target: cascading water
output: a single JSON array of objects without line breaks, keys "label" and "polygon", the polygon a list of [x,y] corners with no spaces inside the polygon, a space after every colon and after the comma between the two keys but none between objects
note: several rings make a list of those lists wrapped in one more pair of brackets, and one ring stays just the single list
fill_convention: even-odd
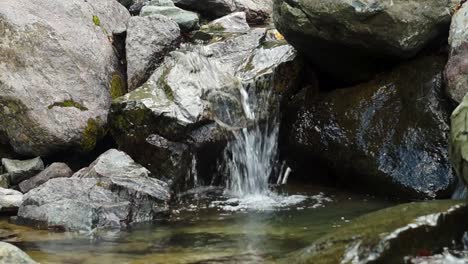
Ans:
[{"label": "cascading water", "polygon": [[[270,179],[276,179],[281,184],[285,184],[290,170],[286,168],[284,178],[278,160],[279,112],[279,98],[272,92],[273,78],[267,78],[266,80],[251,82],[247,85],[239,85],[239,102],[246,120],[243,127],[231,127],[233,138],[228,144],[224,156],[224,167],[227,178],[227,185],[226,194],[232,198],[223,203],[226,210],[255,209],[264,210],[291,205],[304,201],[307,197],[299,195],[285,196],[273,192],[269,187]],[[235,120],[230,120],[226,123],[240,123]],[[227,107],[225,111],[234,111]],[[227,112],[226,116],[231,117],[232,115]]]},{"label": "cascading water", "polygon": [[[231,193],[240,197],[250,195],[267,195],[270,191],[268,186],[269,180],[277,165],[277,159],[278,139],[279,125],[275,112],[262,123],[256,116],[261,116],[266,107],[251,107],[251,103],[257,101],[256,96],[251,101],[247,92],[242,86],[241,91],[242,103],[245,114],[248,120],[248,127],[233,131],[234,140],[229,143],[225,155],[225,160],[228,173],[230,177],[228,181],[228,189]],[[258,100],[268,106],[267,100]],[[259,115],[255,115],[255,110],[259,111]],[[267,95],[265,99],[270,98]]]}]

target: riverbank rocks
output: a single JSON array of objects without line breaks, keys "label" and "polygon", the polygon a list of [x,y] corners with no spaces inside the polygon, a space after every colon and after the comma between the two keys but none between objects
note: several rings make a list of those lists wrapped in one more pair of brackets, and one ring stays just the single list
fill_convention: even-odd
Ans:
[{"label": "riverbank rocks", "polygon": [[464,96],[468,93],[468,79],[467,75],[468,71],[465,61],[468,56],[468,29],[466,26],[468,23],[468,17],[467,13],[468,9],[468,5],[464,4],[453,16],[450,31],[449,41],[450,49],[450,56],[446,68],[447,91],[449,96],[455,101],[459,103],[462,101]]},{"label": "riverbank rocks", "polygon": [[311,263],[318,264],[351,263],[405,263],[404,256],[416,256],[421,252],[441,252],[444,247],[449,246],[455,243],[462,246],[462,237],[468,226],[465,220],[468,215],[468,207],[465,203],[458,201],[432,201],[399,205],[362,216],[339,228],[335,231],[317,240],[309,247],[293,254],[278,263]]},{"label": "riverbank rocks", "polygon": [[17,264],[36,264],[38,263],[33,260],[25,253],[18,248],[17,247],[5,242],[0,242],[0,264],[10,264],[14,263]]},{"label": "riverbank rocks", "polygon": [[75,0],[65,1],[42,0],[35,2],[24,0],[6,0],[0,2],[0,62],[0,128],[7,136],[9,142],[17,153],[25,155],[48,155],[57,151],[69,148],[77,148],[83,150],[91,150],[95,145],[101,127],[106,124],[108,111],[111,103],[111,94],[122,94],[122,78],[118,72],[119,60],[114,51],[112,44],[112,35],[122,33],[130,16],[127,10],[114,0],[92,1]]},{"label": "riverbank rocks", "polygon": [[53,163],[43,171],[29,179],[22,182],[18,186],[21,192],[25,193],[41,185],[51,179],[56,178],[65,177],[65,178],[73,176],[73,171],[64,163]]},{"label": "riverbank rocks", "polygon": [[427,56],[405,64],[386,74],[381,75],[373,81],[353,87],[321,94],[304,104],[303,97],[291,104],[301,107],[290,116],[286,116],[292,125],[288,132],[285,156],[290,157],[291,165],[298,174],[305,171],[304,177],[316,177],[309,172],[313,169],[324,168],[331,175],[328,180],[377,194],[406,198],[418,198],[451,197],[456,178],[451,167],[448,155],[449,114],[452,106],[444,94],[442,74],[446,58],[434,56]]},{"label": "riverbank rocks", "polygon": [[189,32],[195,30],[199,28],[199,19],[198,14],[193,12],[182,9],[177,7],[170,1],[150,1],[147,5],[143,6],[140,12],[140,16],[143,16],[161,15],[165,16],[175,21],[179,26],[182,32]]},{"label": "riverbank rocks", "polygon": [[23,201],[23,195],[21,192],[10,189],[0,188],[0,213],[16,213],[18,209],[21,205]]},{"label": "riverbank rocks", "polygon": [[28,160],[20,160],[2,159],[1,161],[4,168],[8,176],[9,182],[12,185],[20,184],[19,183],[32,177],[43,170],[44,170],[44,163],[40,157],[36,157],[36,158]]},{"label": "riverbank rocks", "polygon": [[[214,138],[219,139],[220,144],[224,144],[230,133],[226,131],[218,133],[224,127],[242,127],[248,124],[241,101],[249,94],[251,102],[262,95],[264,99],[278,101],[278,95],[284,92],[297,81],[300,67],[294,49],[284,41],[272,38],[269,30],[258,28],[244,33],[224,31],[204,44],[196,45],[184,45],[178,50],[170,53],[145,84],[126,95],[115,100],[112,107],[112,133],[120,148],[160,177],[172,179],[177,182],[176,176],[190,175],[191,164],[202,162],[191,154],[186,155],[187,150],[193,153],[195,144],[191,136],[197,129],[217,123],[214,129],[210,128],[205,130],[213,132],[213,136],[205,135],[207,142]],[[244,86],[247,94],[241,94]],[[210,160],[212,164],[217,160]],[[221,156],[218,152],[217,157]]]},{"label": "riverbank rocks", "polygon": [[170,198],[168,187],[166,183],[151,177],[148,170],[135,162],[126,154],[115,149],[111,149],[102,155],[87,168],[82,169],[71,178],[58,178],[52,179],[25,194],[23,203],[18,212],[18,223],[34,225],[39,227],[72,230],[91,230],[95,228],[120,228],[136,223],[151,221],[163,216],[167,208],[166,204]]},{"label": "riverbank rocks", "polygon": [[127,32],[126,45],[127,68],[128,82],[128,89],[133,90],[139,87],[148,79],[155,69],[163,60],[165,55],[169,52],[173,50],[178,46],[180,39],[180,30],[178,24],[165,16],[155,15],[144,17],[133,17],[129,20]]},{"label": "riverbank rocks", "polygon": [[208,17],[217,18],[227,15],[237,11],[241,11],[246,13],[249,23],[256,24],[261,24],[267,21],[272,13],[272,0],[202,0],[172,0],[176,5],[188,10],[194,10]]},{"label": "riverbank rocks", "polygon": [[409,58],[413,56],[433,41],[446,38],[451,18],[450,12],[455,9],[456,1],[446,0],[408,0],[386,1],[388,0],[362,1],[339,0],[331,2],[319,0],[274,0],[274,14],[275,24],[278,29],[295,48],[304,53],[319,70],[330,76],[349,82],[366,80],[385,65],[385,61],[389,62]]}]

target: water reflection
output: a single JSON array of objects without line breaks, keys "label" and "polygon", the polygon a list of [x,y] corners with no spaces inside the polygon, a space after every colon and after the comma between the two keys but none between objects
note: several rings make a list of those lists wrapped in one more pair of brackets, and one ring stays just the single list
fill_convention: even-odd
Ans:
[{"label": "water reflection", "polygon": [[129,263],[135,264],[142,263],[273,263],[279,258],[289,253],[307,246],[322,235],[345,223],[349,219],[393,204],[367,197],[334,192],[333,190],[316,190],[311,187],[304,187],[313,193],[296,191],[292,194],[313,197],[323,191],[326,197],[331,198],[332,202],[325,202],[323,207],[314,207],[317,200],[309,199],[298,205],[263,211],[253,210],[227,211],[220,207],[213,207],[212,202],[224,199],[218,195],[223,191],[202,194],[197,193],[198,199],[194,198],[194,193],[185,197],[177,207],[173,208],[174,214],[167,220],[145,225],[139,225],[127,230],[119,231],[97,231],[91,234],[77,233],[57,233],[9,224],[6,219],[0,220],[0,229],[16,233],[7,240],[23,249],[34,259],[42,263],[98,263],[102,264]]}]

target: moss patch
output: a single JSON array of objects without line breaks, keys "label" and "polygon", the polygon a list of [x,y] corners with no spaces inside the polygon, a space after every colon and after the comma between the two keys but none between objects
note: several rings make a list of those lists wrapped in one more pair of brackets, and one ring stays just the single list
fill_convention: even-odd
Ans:
[{"label": "moss patch", "polygon": [[[406,226],[414,222],[419,217],[436,213],[443,213],[456,205],[462,205],[465,203],[458,201],[449,200],[445,201],[436,201],[405,204],[389,208],[365,215],[354,220],[350,223],[316,241],[312,246],[295,254],[279,263],[285,263],[294,260],[293,263],[306,263],[323,264],[342,263],[345,253],[350,247],[356,243],[360,243],[360,248],[368,250],[375,249],[384,236],[386,236],[398,229]],[[419,246],[430,246],[432,242],[437,242],[435,238],[431,241],[427,241],[421,237],[414,237],[410,239],[405,237],[410,245],[403,245],[403,250],[409,251],[401,253],[410,253]],[[391,249],[386,247],[387,254]],[[384,263],[396,263],[394,262],[381,262]]]},{"label": "moss patch", "polygon": [[114,73],[112,76],[112,78],[110,84],[110,92],[112,99],[115,99],[119,97],[124,95],[126,92],[126,86],[124,81],[123,80],[123,79],[119,73]]},{"label": "moss patch", "polygon": [[93,23],[97,26],[101,26],[101,23],[99,17],[95,15],[93,15]]},{"label": "moss patch", "polygon": [[168,68],[166,67],[163,72],[159,78],[157,82],[158,87],[160,87],[164,92],[166,96],[170,101],[174,101],[175,98],[171,87],[167,84],[167,76],[170,72],[170,68]]},{"label": "moss patch", "polygon": [[83,132],[81,143],[81,146],[82,150],[88,152],[93,150],[96,146],[97,140],[103,136],[104,132],[102,127],[100,126],[98,121],[92,118],[89,118],[87,124]]},{"label": "moss patch", "polygon": [[55,103],[48,106],[48,109],[51,109],[55,107],[74,107],[82,111],[86,111],[89,109],[84,106],[72,100],[64,100],[66,101],[59,102],[55,102]]}]

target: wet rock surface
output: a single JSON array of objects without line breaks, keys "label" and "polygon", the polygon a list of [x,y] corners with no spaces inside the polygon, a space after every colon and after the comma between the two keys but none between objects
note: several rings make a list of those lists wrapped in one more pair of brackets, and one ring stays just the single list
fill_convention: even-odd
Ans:
[{"label": "wet rock surface", "polygon": [[129,21],[127,30],[126,45],[127,70],[128,80],[128,89],[133,90],[137,88],[145,82],[151,75],[156,68],[163,60],[166,54],[178,46],[180,39],[180,30],[178,25],[172,19],[159,15],[153,15],[144,17],[132,17]]},{"label": "wet rock surface", "polygon": [[294,47],[305,54],[318,69],[328,75],[348,82],[367,80],[377,71],[384,69],[385,61],[389,62],[411,57],[433,41],[445,39],[451,17],[451,11],[456,6],[456,1],[442,0],[388,1],[384,0],[370,1],[357,1],[339,0],[331,2],[326,2],[319,0],[274,0],[274,13],[275,24],[278,29]]},{"label": "wet rock surface", "polygon": [[7,136],[10,143],[17,153],[25,155],[48,155],[54,152],[72,147],[87,150],[94,148],[99,128],[106,123],[111,100],[112,90],[120,87],[118,71],[119,61],[112,47],[112,35],[122,33],[126,28],[126,22],[130,16],[127,10],[114,0],[94,1],[75,0],[58,2],[45,0],[33,3],[25,0],[0,2],[0,61],[5,62],[0,65],[0,128]]},{"label": "wet rock surface", "polygon": [[18,248],[8,243],[2,242],[0,242],[0,263],[3,264],[9,264],[13,263],[18,264],[34,264],[38,263],[33,260],[25,253]]},{"label": "wet rock surface", "polygon": [[113,149],[103,154],[87,168],[82,169],[71,178],[58,178],[49,180],[44,184],[28,192],[24,197],[24,201],[18,212],[18,223],[34,225],[40,227],[70,230],[91,230],[95,228],[122,228],[132,224],[151,221],[161,217],[167,209],[166,203],[170,198],[169,190],[166,183],[157,179],[149,177],[150,173],[147,169],[136,163],[126,154],[120,151]]},{"label": "wet rock surface", "polygon": [[[297,80],[299,68],[294,49],[283,41],[274,38],[275,34],[269,34],[270,30],[258,28],[244,33],[223,31],[219,36],[217,31],[213,39],[202,45],[187,45],[176,51],[170,53],[145,84],[141,87],[114,101],[111,118],[113,134],[121,148],[153,172],[163,177],[172,178],[177,183],[179,177],[190,175],[189,169],[193,159],[191,154],[176,154],[187,152],[179,150],[187,149],[193,151],[194,146],[190,138],[192,132],[202,127],[217,123],[230,127],[244,127],[247,121],[241,103],[241,88],[244,87],[255,101],[254,93],[259,92],[272,94],[267,100],[278,100],[277,96],[289,88]],[[219,144],[224,144],[230,133],[226,130],[220,138]],[[157,157],[158,162],[150,162],[151,157]],[[171,169],[166,168],[178,168],[176,173]],[[167,167],[163,164],[174,164]],[[211,160],[213,164],[217,160]]]},{"label": "wet rock surface", "polygon": [[25,193],[43,184],[49,180],[55,178],[60,178],[62,177],[67,178],[73,176],[73,171],[64,163],[53,163],[44,170],[38,174],[26,180],[19,183],[19,188],[21,192]]},{"label": "wet rock surface", "polygon": [[468,9],[468,5],[464,4],[453,16],[450,31],[449,43],[450,47],[450,56],[446,68],[447,90],[448,95],[455,101],[459,103],[463,100],[463,98],[468,91],[468,80],[467,76],[468,70],[465,60],[468,55],[468,30],[466,26],[468,22],[468,17],[467,13]]},{"label": "wet rock surface", "polygon": [[398,67],[390,73],[381,75],[375,80],[365,84],[321,94],[306,102],[303,95],[292,103],[294,109],[292,116],[285,116],[292,126],[288,132],[285,157],[289,157],[293,170],[305,172],[310,179],[319,176],[308,173],[312,169],[325,167],[333,181],[368,192],[404,198],[450,197],[456,180],[449,161],[448,150],[449,115],[451,106],[445,96],[443,89],[442,73],[445,61],[444,57],[428,56]]},{"label": "wet rock surface", "polygon": [[279,263],[287,263],[291,261],[295,263],[315,263],[319,264],[332,263],[404,263],[404,256],[416,255],[420,252],[442,251],[443,247],[454,242],[460,244],[464,233],[468,226],[463,220],[468,214],[468,208],[465,203],[458,201],[434,201],[430,202],[413,203],[400,205],[365,215],[356,219],[314,242],[311,246],[290,256]]}]

